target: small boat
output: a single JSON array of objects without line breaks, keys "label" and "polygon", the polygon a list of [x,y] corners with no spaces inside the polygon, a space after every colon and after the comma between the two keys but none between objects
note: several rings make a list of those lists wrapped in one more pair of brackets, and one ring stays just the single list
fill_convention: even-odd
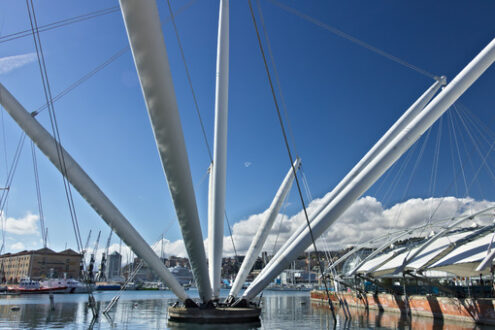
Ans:
[{"label": "small boat", "polygon": [[77,280],[73,279],[47,279],[40,282],[41,287],[51,287],[64,286],[67,288],[64,290],[60,290],[55,293],[87,293],[95,288],[93,284],[86,284],[82,283]]},{"label": "small boat", "polygon": [[284,285],[272,285],[265,288],[265,290],[270,291],[311,291],[311,288],[308,287],[303,285],[293,285],[287,284],[289,285],[282,284]]},{"label": "small boat", "polygon": [[39,281],[35,281],[28,278],[24,278],[20,280],[19,285],[12,286],[8,286],[7,289],[8,292],[27,294],[33,294],[48,293],[60,291],[63,291],[67,289],[67,285],[61,285],[55,284],[57,285],[42,286]]},{"label": "small boat", "polygon": [[119,283],[115,282],[96,282],[95,285],[95,290],[100,291],[117,291],[121,289],[121,285]]},{"label": "small boat", "polygon": [[140,290],[165,290],[168,288],[161,282],[144,282],[144,283],[140,288]]}]

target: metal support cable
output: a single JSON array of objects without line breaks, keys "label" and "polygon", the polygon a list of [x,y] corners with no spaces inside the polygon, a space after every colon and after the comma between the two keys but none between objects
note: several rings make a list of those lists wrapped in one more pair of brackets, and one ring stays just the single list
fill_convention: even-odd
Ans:
[{"label": "metal support cable", "polygon": [[4,112],[1,106],[0,107],[1,126],[2,128],[2,144],[4,157],[5,165],[5,170],[7,174],[8,168],[8,162],[7,151],[6,132],[5,127]]},{"label": "metal support cable", "polygon": [[463,163],[461,158],[459,145],[458,141],[455,127],[451,112],[448,113],[448,114],[451,125],[452,132],[454,139],[455,145],[457,152],[457,157],[460,165],[461,171],[466,193],[466,195],[469,195],[469,191],[468,187]]},{"label": "metal support cable", "polygon": [[[467,126],[465,121],[455,104],[454,105],[454,109],[456,113],[459,117],[461,122],[464,127],[476,150],[481,159],[483,159],[483,155],[478,144],[476,142],[471,132]],[[486,166],[486,168],[493,180],[495,180],[495,176],[493,172],[489,166]]]},{"label": "metal support cable", "polygon": [[41,190],[40,185],[38,168],[37,161],[36,151],[33,140],[32,142],[31,140],[31,150],[33,165],[36,192],[38,207],[41,232],[42,239],[43,243],[43,247],[46,248],[46,243],[47,243],[45,235],[45,225],[43,208],[41,196]]},{"label": "metal support cable", "polygon": [[[392,197],[398,184],[411,160],[411,159],[415,152],[418,146],[418,142],[416,141],[414,145],[408,150],[402,163],[393,177],[389,187],[384,194],[383,201],[383,205],[388,205],[388,204]],[[403,154],[403,156],[401,158],[405,156]]]},{"label": "metal support cable", "polygon": [[430,177],[429,190],[429,195],[432,196],[434,195],[435,191],[436,184],[438,172],[439,156],[440,153],[441,139],[443,127],[443,115],[439,120],[439,124],[436,139],[434,150],[434,157],[432,165],[432,169]]},{"label": "metal support cable", "polygon": [[[119,6],[112,7],[88,13],[65,19],[57,21],[47,24],[39,26],[39,32],[43,32],[47,31],[68,25],[80,22],[91,19],[97,17],[117,12],[120,10]],[[31,29],[21,31],[5,35],[0,37],[0,43],[2,43],[10,41],[29,36],[31,35]]]},{"label": "metal support cable", "polygon": [[3,218],[5,215],[5,208],[12,183],[18,164],[21,153],[24,143],[26,137],[26,133],[21,133],[21,135],[15,151],[10,169],[8,173],[6,181],[4,187],[6,188],[2,190],[2,194],[0,196],[0,214]]},{"label": "metal support cable", "polygon": [[[1,106],[0,107],[0,113],[1,121],[2,133],[3,151],[5,163],[5,173],[8,173],[8,165],[6,136],[5,123],[4,116],[4,112]],[[0,224],[2,236],[2,246],[0,249],[0,255],[3,251],[3,249],[5,242],[5,229],[6,223],[5,225],[6,220],[4,211],[3,208],[0,212]],[[8,187],[6,186],[2,188],[6,189]]]},{"label": "metal support cable", "polygon": [[[170,16],[170,20],[173,26],[177,41],[180,55],[184,66],[185,71],[188,84],[190,88],[193,100],[195,110],[199,120],[203,137],[207,150],[209,158],[211,163],[213,163],[213,158],[210,145],[207,136],[205,128],[200,111],[199,106],[194,88],[192,83],[192,79],[190,73],[185,56],[185,54],[175,20],[175,17],[169,0],[167,0],[167,4]],[[238,256],[233,237],[232,230],[226,210],[224,210],[225,218],[230,235],[231,240],[234,251],[236,257]]]},{"label": "metal support cable", "polygon": [[[474,156],[469,153],[468,146],[468,142],[466,142],[467,138],[465,138],[464,134],[460,134],[460,139],[469,164],[472,170],[476,169],[473,162]],[[477,144],[474,138],[472,138],[471,143],[475,146],[471,150],[475,149],[482,160],[483,155],[479,149]],[[485,199],[481,183],[478,179],[476,183],[480,193],[482,199]],[[457,116],[457,120],[464,124],[464,120],[461,115],[457,110],[454,103],[454,109]],[[470,137],[471,132],[468,127],[464,127]],[[468,185],[469,191],[472,191],[470,185]],[[492,172],[492,180],[494,179]],[[491,172],[488,166],[489,173]]]},{"label": "metal support cable", "polygon": [[[495,131],[493,131],[490,127],[493,123],[493,117],[490,123],[483,121],[471,110],[465,105],[459,102],[456,102],[457,106],[461,107],[469,116],[468,118],[472,121],[474,126],[479,128],[481,135],[487,135],[491,139],[495,138]],[[481,133],[483,131],[485,133]]]},{"label": "metal support cable", "polygon": [[196,94],[193,87],[191,76],[189,71],[181,41],[175,19],[173,11],[171,7],[170,0],[167,0],[167,3],[170,15],[170,19],[177,39],[179,51],[183,62],[186,75],[193,99],[194,105],[200,124],[203,136],[207,149],[210,160],[210,162],[213,162],[213,159],[210,146],[207,137],[203,121],[201,116],[197,99]]},{"label": "metal support cable", "polygon": [[[284,125],[274,89],[273,83],[271,77],[267,62],[256,21],[252,5],[251,0],[248,0],[249,7],[256,34],[259,47],[261,53],[270,87],[274,103],[281,129],[294,177],[303,209],[306,221],[314,249],[317,255],[318,255],[318,251],[311,226],[309,220],[305,204],[296,170],[293,159]],[[318,256],[320,264],[320,270],[324,281],[329,305],[331,309],[334,320],[336,323],[336,319],[332,303],[330,297],[327,284],[324,277],[324,268],[321,261]]]},{"label": "metal support cable", "polygon": [[429,207],[430,212],[429,219],[431,219],[432,213],[432,206],[433,198],[435,191],[438,175],[438,170],[441,141],[441,139],[443,128],[443,115],[439,120],[439,124],[437,134],[434,151],[434,157],[432,165],[432,170],[430,176],[430,180],[428,192],[431,197],[432,197],[429,203]]},{"label": "metal support cable", "polygon": [[266,28],[262,10],[261,7],[260,0],[257,0],[257,6],[259,14],[260,20],[261,29],[264,35],[267,47],[267,50],[269,57],[273,70],[275,81],[279,94],[283,112],[288,129],[289,134],[291,138],[296,157],[299,155],[297,149],[293,132],[290,120],[288,114],[287,107],[281,85],[278,72],[273,55],[270,40]]},{"label": "metal support cable", "polygon": [[[414,163],[411,173],[407,182],[406,186],[402,195],[401,200],[404,200],[410,188],[410,185],[415,174],[418,166],[421,160],[431,132],[431,127],[430,127],[427,132],[425,139],[422,144],[415,162]],[[401,203],[399,207],[399,211],[398,211],[394,221],[395,221],[396,225],[400,219],[403,209],[405,205],[404,203]]]},{"label": "metal support cable", "polygon": [[376,54],[386,58],[396,63],[413,70],[425,76],[434,80],[437,80],[437,76],[423,69],[418,67],[384,51],[379,49],[344,32],[338,29],[316,19],[295,9],[285,5],[275,0],[268,0],[273,4],[284,10],[297,16],[322,28],[357,45],[366,49]]},{"label": "metal support cable", "polygon": [[415,174],[420,162],[421,162],[425,149],[425,148],[428,143],[431,132],[431,127],[430,127],[427,132],[424,140],[414,163],[410,176],[406,185],[405,190],[402,196],[402,199],[405,199],[406,196],[409,191],[410,186]]},{"label": "metal support cable", "polygon": [[67,170],[61,147],[61,141],[57,121],[52,100],[53,100],[45,62],[44,55],[35,12],[34,5],[32,0],[26,0],[33,38],[38,59],[38,63],[42,79],[43,88],[50,115],[50,121],[54,135],[55,140],[58,142],[56,146],[59,163],[62,170],[62,174],[65,192],[68,203],[74,231],[77,245],[79,251],[82,251],[82,242],[80,234],[79,227],[70,185],[67,180]]},{"label": "metal support cable", "polygon": [[451,123],[452,122],[448,121],[449,125],[449,130],[448,128],[449,136],[450,156],[452,165],[452,169],[454,174],[454,181],[453,179],[454,185],[454,190],[456,197],[458,194],[457,175],[457,174],[454,152],[454,147],[452,134]]},{"label": "metal support cable", "polygon": [[[110,57],[92,70],[81,77],[59,93],[52,98],[51,102],[53,103],[57,101],[64,96],[79,86],[107,66],[112,63],[117,59],[130,50],[128,46],[125,46],[115,53]],[[49,108],[49,103],[45,103],[45,104],[41,106],[31,113],[34,116],[36,116],[44,110]]]}]

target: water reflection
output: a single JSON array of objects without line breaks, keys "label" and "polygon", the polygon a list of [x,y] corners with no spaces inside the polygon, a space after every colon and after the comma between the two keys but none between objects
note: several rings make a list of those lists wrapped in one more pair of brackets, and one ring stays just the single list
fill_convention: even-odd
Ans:
[{"label": "water reflection", "polygon": [[[352,328],[375,328],[398,329],[422,329],[426,330],[433,329],[459,330],[478,329],[492,329],[492,327],[472,324],[463,322],[414,316],[410,317],[404,313],[386,312],[372,309],[368,310],[352,307],[346,308],[340,307],[336,309],[337,315],[337,328],[341,328],[345,329]],[[323,313],[330,313],[328,306],[324,304],[312,302],[312,309],[323,311]]]},{"label": "water reflection", "polygon": [[[125,292],[108,317],[100,313],[100,317],[94,322],[94,328],[103,329],[213,329],[217,330],[228,329],[339,329],[374,328],[447,329],[457,330],[474,328],[472,324],[455,323],[427,318],[414,318],[410,320],[404,315],[397,313],[386,313],[349,307],[336,307],[336,323],[327,305],[310,302],[308,292],[266,292],[262,300],[262,308],[261,323],[256,324],[214,325],[209,326],[175,323],[167,321],[168,306],[176,301],[171,292]],[[92,313],[87,304],[87,295],[56,295],[52,310],[47,295],[6,297],[0,297],[0,328],[23,328],[36,329],[59,328],[86,329],[92,326]],[[96,294],[97,303],[101,312],[116,293],[114,292]],[[12,306],[19,306],[20,310],[12,311]]]}]

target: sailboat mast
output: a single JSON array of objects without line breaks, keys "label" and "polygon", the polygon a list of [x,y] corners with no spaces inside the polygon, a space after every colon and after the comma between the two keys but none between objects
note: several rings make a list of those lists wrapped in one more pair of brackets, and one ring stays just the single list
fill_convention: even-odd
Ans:
[{"label": "sailboat mast", "polygon": [[223,250],[224,216],[225,208],[227,150],[228,95],[229,71],[229,0],[220,0],[217,52],[216,73],[215,114],[214,143],[214,152],[211,176],[211,189],[209,206],[213,207],[213,211],[209,211],[208,228],[208,243],[209,273],[214,299],[219,297],[221,277],[221,266]]}]

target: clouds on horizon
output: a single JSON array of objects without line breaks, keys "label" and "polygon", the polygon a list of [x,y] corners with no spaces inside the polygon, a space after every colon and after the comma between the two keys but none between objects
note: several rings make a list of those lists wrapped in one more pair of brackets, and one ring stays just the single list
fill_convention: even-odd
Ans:
[{"label": "clouds on horizon", "polygon": [[[420,199],[422,198],[413,198],[401,203],[396,204],[389,208],[384,208],[381,202],[373,197],[367,196],[359,199],[317,240],[317,247],[322,250],[337,250],[351,245],[378,237],[389,231],[394,231],[424,224],[431,217],[432,221],[451,218],[484,209],[495,204],[489,201],[477,201],[471,198],[463,198],[449,197]],[[275,222],[264,246],[263,250],[271,254],[277,251],[284,242],[288,240],[293,232],[300,226],[306,224],[302,211],[290,216],[281,213]],[[261,222],[267,215],[267,210],[258,214],[253,214],[234,224],[232,230],[237,253],[241,255],[245,255]],[[163,250],[166,257],[171,256],[188,257],[182,240],[171,241],[163,239]],[[234,256],[234,251],[230,236],[224,236],[224,256]],[[308,214],[312,214],[322,203],[322,199],[315,199],[307,206]],[[161,244],[159,240],[154,245],[153,249],[159,256],[161,251]],[[492,220],[492,216],[478,219],[477,223],[486,223]],[[118,251],[118,245],[114,244],[109,251]],[[207,238],[204,243],[207,252]],[[127,257],[123,252],[124,261]],[[465,224],[470,225],[471,221]]]},{"label": "clouds on horizon", "polygon": [[[394,231],[424,224],[431,216],[433,223],[437,220],[451,218],[493,206],[495,202],[485,201],[478,201],[471,198],[462,198],[450,197],[421,199],[413,198],[386,208],[374,197],[367,196],[359,199],[317,240],[317,247],[321,250],[336,250],[381,236],[389,231]],[[263,250],[271,254],[276,252],[298,227],[306,224],[302,211],[290,216],[281,213],[276,220],[265,244]],[[234,224],[232,230],[237,253],[241,255],[245,255],[261,222],[267,215],[267,210],[261,213],[250,215]],[[6,218],[6,231],[13,234],[22,235],[39,234],[38,225],[39,216],[27,212],[25,217],[16,219],[12,218]],[[187,257],[183,240],[171,241],[163,238],[163,253],[165,257],[173,256]],[[132,257],[131,250],[124,244],[113,243],[109,248],[109,253],[121,251],[124,263],[128,263]],[[230,236],[224,236],[224,256],[234,256],[234,251]],[[310,216],[322,203],[322,199],[314,199],[306,208]],[[152,247],[158,256],[162,251],[162,241],[156,241]],[[22,242],[18,241],[10,245],[11,249],[23,249]],[[477,222],[486,223],[492,220],[493,215],[477,220]],[[96,255],[99,261],[104,250],[101,246]],[[207,238],[204,243],[207,252]],[[92,252],[91,245],[88,254]]]},{"label": "clouds on horizon", "polygon": [[[381,202],[373,197],[367,196],[359,199],[343,214],[329,228],[317,241],[317,247],[321,250],[337,250],[351,245],[378,237],[389,231],[394,231],[424,224],[431,217],[432,221],[450,218],[473,212],[492,206],[495,202],[485,201],[477,201],[471,198],[463,198],[449,197],[420,199],[422,198],[413,198],[401,203],[396,204],[389,208],[384,208]],[[270,254],[274,253],[296,230],[300,226],[306,223],[303,212],[301,211],[292,216],[280,214],[273,226],[263,249]],[[262,213],[251,215],[233,225],[233,235],[236,246],[237,252],[242,255],[246,253],[253,238],[263,218],[267,215],[267,210]],[[234,255],[230,237],[224,237],[224,255]],[[322,199],[315,199],[306,207],[310,216],[322,203]]]},{"label": "clouds on horizon", "polygon": [[21,67],[31,63],[36,60],[36,53],[28,53],[24,54],[9,56],[0,58],[0,75],[9,73],[10,72]]}]

